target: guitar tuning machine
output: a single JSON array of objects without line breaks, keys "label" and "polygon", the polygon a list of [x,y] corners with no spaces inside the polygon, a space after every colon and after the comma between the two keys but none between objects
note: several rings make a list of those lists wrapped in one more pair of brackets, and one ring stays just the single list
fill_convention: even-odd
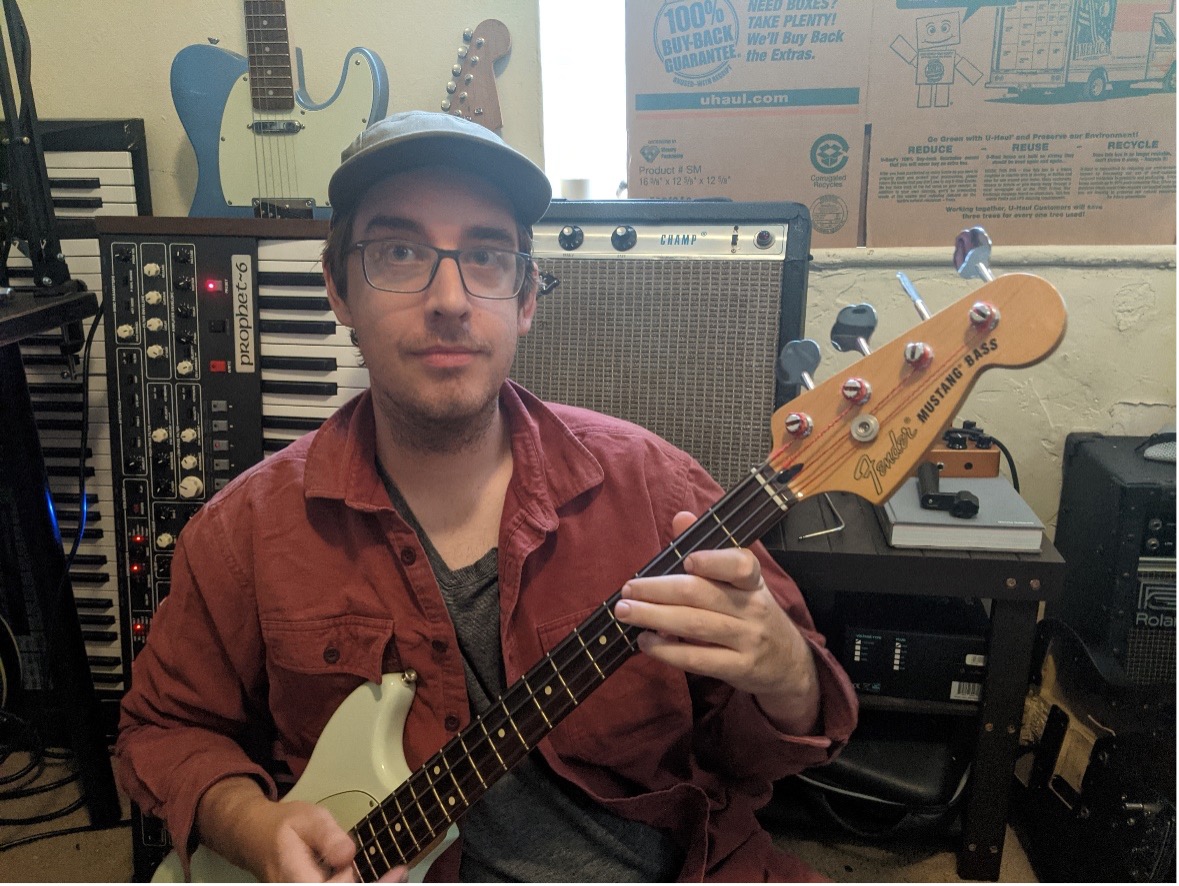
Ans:
[{"label": "guitar tuning machine", "polygon": [[462,37],[463,41],[469,43],[473,39],[474,33],[472,29],[464,29]]},{"label": "guitar tuning machine", "polygon": [[959,233],[955,241],[954,264],[959,276],[967,279],[980,278],[986,282],[992,282],[995,278],[988,265],[990,260],[992,242],[985,229],[980,226],[975,226]]},{"label": "guitar tuning machine", "polygon": [[462,73],[462,66],[456,63],[456,64],[452,66],[452,76],[456,78]]}]

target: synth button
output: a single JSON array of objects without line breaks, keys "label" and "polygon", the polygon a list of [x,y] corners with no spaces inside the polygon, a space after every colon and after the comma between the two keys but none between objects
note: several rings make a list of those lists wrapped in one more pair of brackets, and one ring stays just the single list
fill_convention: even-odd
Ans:
[{"label": "synth button", "polygon": [[407,565],[411,565],[416,562],[417,557],[417,553],[413,548],[405,547],[400,551],[400,558],[403,564]]},{"label": "synth button", "polygon": [[212,449],[216,452],[227,452],[230,448],[228,439],[214,439],[212,442]]},{"label": "synth button", "polygon": [[226,320],[210,320],[208,323],[208,329],[210,333],[226,333],[228,330],[228,325]]},{"label": "synth button", "polygon": [[228,401],[224,400],[212,400],[210,403],[211,412],[216,413],[224,413],[228,411]]},{"label": "synth button", "polygon": [[228,370],[228,361],[224,360],[209,360],[209,371],[212,373],[226,373]]},{"label": "synth button", "polygon": [[340,652],[336,647],[328,645],[323,652],[323,660],[329,664],[336,664],[340,658]]},{"label": "synth button", "polygon": [[444,728],[450,732],[458,731],[461,720],[456,714],[448,714],[444,720]]},{"label": "synth button", "polygon": [[227,420],[213,420],[211,423],[211,428],[214,433],[228,433],[229,429]]},{"label": "synth button", "polygon": [[215,472],[226,472],[230,470],[230,459],[215,459],[213,462],[213,468]]}]

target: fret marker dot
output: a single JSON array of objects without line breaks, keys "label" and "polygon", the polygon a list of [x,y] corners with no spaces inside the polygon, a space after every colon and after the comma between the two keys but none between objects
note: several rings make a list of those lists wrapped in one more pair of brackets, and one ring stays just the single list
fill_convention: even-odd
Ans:
[{"label": "fret marker dot", "polygon": [[436,765],[433,770],[434,774],[436,774],[436,775],[440,773],[440,767]]},{"label": "fret marker dot", "polygon": [[448,804],[453,807],[455,805],[455,801],[454,797],[449,797],[448,800]]},{"label": "fret marker dot", "polygon": [[603,635],[604,636],[600,636],[598,641],[600,645],[605,645],[607,642],[607,638]]},{"label": "fret marker dot", "polygon": [[394,824],[394,829],[396,832],[400,832],[402,828],[402,826],[400,822]]},{"label": "fret marker dot", "polygon": [[369,854],[375,856],[376,852],[376,847],[374,846],[369,848]]},{"label": "fret marker dot", "polygon": [[543,689],[546,695],[551,695],[553,691],[551,686],[547,686]]},{"label": "fret marker dot", "polygon": [[502,738],[505,737],[506,733],[504,729],[503,730],[502,728],[498,730],[497,735]]}]

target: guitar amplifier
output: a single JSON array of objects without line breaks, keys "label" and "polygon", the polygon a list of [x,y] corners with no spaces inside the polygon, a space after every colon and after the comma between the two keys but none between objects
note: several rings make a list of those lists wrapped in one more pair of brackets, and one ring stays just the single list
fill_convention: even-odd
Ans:
[{"label": "guitar amplifier", "polygon": [[1059,515],[1054,544],[1068,564],[1064,594],[1047,606],[1045,614],[1071,625],[1090,649],[1109,682],[1145,686],[1175,684],[1175,536],[1176,504],[1174,463],[1151,461],[1143,456],[1147,438],[1073,432],[1066,439]]},{"label": "guitar amplifier", "polygon": [[629,201],[556,201],[535,228],[534,250],[542,273],[554,276],[560,283],[540,300],[531,331],[521,339],[511,377],[544,399],[590,408],[640,424],[695,456],[723,487],[730,488],[766,457],[771,445],[770,422],[774,409],[798,392],[776,382],[774,369],[781,346],[803,334],[811,226],[807,208],[791,202]]}]

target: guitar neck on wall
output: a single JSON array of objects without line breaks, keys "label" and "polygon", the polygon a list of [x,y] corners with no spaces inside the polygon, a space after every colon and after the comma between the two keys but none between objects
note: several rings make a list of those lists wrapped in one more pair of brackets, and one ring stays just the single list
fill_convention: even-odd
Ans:
[{"label": "guitar neck on wall", "polygon": [[244,0],[247,57],[210,45],[190,45],[178,53],[170,70],[173,102],[196,155],[199,176],[189,216],[330,217],[326,186],[345,146],[370,122],[385,116],[388,105],[388,81],[381,59],[368,49],[352,48],[346,57],[336,89],[324,102],[313,102],[306,90],[301,48],[296,48],[292,65],[284,0]]},{"label": "guitar neck on wall", "polygon": [[494,131],[500,130],[503,124],[495,78],[495,66],[511,52],[511,37],[506,25],[495,19],[486,19],[473,30],[466,30],[463,35],[464,44],[459,51],[457,60],[451,70],[451,78],[446,85],[446,97],[441,104],[441,110],[478,123]]}]

